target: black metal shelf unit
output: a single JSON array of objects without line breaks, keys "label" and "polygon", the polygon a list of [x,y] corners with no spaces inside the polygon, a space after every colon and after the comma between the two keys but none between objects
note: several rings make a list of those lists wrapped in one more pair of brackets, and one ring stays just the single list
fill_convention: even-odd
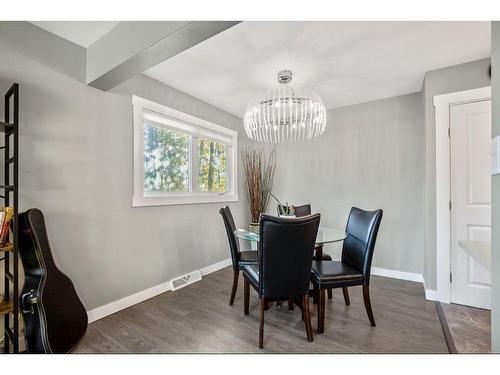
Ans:
[{"label": "black metal shelf unit", "polygon": [[12,206],[14,211],[11,228],[12,232],[11,237],[11,241],[5,246],[0,248],[0,259],[3,258],[4,274],[4,283],[3,300],[0,304],[0,315],[4,317],[4,328],[3,353],[19,353],[19,287],[18,283],[19,277],[18,232],[18,158],[19,136],[19,86],[15,82],[10,88],[5,95],[5,113],[4,122],[0,122],[0,132],[4,133],[4,145],[0,147],[4,152],[4,184],[0,186],[0,198],[4,200],[4,206]]}]

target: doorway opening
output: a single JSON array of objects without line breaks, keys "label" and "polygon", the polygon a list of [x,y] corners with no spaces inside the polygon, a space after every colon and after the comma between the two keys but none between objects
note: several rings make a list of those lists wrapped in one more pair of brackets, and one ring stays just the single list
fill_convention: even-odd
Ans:
[{"label": "doorway opening", "polygon": [[437,281],[436,300],[447,303],[454,302],[459,304],[490,309],[490,294],[491,274],[489,268],[491,261],[490,236],[491,214],[490,145],[491,133],[491,87],[487,87],[436,96],[434,98],[436,125],[436,197]]}]

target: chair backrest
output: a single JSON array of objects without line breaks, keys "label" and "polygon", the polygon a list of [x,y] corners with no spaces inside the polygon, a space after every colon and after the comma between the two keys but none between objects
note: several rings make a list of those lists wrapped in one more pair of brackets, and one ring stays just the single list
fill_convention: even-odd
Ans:
[{"label": "chair backrest", "polygon": [[365,280],[365,285],[369,285],[370,269],[376,240],[383,213],[381,209],[373,211],[366,211],[352,206],[348,219],[346,229],[346,238],[343,243],[342,254],[342,261],[352,267],[363,273]]},{"label": "chair backrest", "polygon": [[239,242],[234,233],[236,228],[232,214],[230,208],[226,205],[219,210],[219,212],[222,216],[228,238],[231,256],[232,261],[233,269],[238,269],[238,265],[240,254]]},{"label": "chair backrest", "polygon": [[[311,215],[311,207],[310,203],[305,205],[299,206],[294,206],[295,213],[294,213],[296,217],[301,217]],[[278,204],[277,209],[278,215],[285,215],[286,213],[286,207]]]},{"label": "chair backrest", "polygon": [[312,258],[318,229],[320,221],[320,214],[294,219],[278,217],[262,214],[260,221],[259,264],[259,298],[264,297],[274,299],[297,295],[302,295],[308,292],[311,273]]}]

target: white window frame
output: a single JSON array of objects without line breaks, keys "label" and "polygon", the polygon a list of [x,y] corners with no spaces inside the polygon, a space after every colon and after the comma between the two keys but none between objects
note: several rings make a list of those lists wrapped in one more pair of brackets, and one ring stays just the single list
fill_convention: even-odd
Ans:
[{"label": "white window frame", "polygon": [[[133,190],[132,207],[190,204],[214,203],[238,201],[237,140],[238,133],[235,131],[148,100],[134,95],[132,95],[134,132],[133,137],[134,141]],[[195,191],[197,184],[193,185],[193,180],[197,180],[198,158],[193,158],[195,151],[190,148],[190,192],[145,192],[144,187],[144,116],[154,118],[155,113],[160,115],[154,123],[158,126],[174,130],[178,130],[188,133],[193,137],[201,136],[218,142],[227,144],[229,152],[227,164],[227,173],[228,191],[224,193]],[[194,144],[193,140],[190,145]]]}]

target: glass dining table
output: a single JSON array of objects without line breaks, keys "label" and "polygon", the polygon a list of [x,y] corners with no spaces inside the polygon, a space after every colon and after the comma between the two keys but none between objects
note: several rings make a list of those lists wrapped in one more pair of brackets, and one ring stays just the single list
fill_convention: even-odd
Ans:
[{"label": "glass dining table", "polygon": [[[340,228],[332,227],[320,226],[317,233],[315,249],[315,255],[316,259],[322,259],[323,253],[323,247],[325,244],[338,242],[343,241],[346,237],[345,230]],[[259,234],[254,232],[243,229],[236,229],[234,233],[236,237],[245,240],[257,243],[259,240]]]}]

